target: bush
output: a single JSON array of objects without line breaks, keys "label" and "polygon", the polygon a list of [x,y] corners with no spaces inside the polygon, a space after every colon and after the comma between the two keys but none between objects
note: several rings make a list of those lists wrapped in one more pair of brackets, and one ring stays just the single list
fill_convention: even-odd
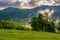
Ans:
[{"label": "bush", "polygon": [[12,21],[8,21],[0,20],[0,28],[3,29],[11,29],[22,30],[30,30],[30,28],[28,28],[24,25],[16,23]]},{"label": "bush", "polygon": [[28,31],[32,29],[25,26],[26,25],[17,24],[17,25],[16,29],[19,30],[28,30]]}]

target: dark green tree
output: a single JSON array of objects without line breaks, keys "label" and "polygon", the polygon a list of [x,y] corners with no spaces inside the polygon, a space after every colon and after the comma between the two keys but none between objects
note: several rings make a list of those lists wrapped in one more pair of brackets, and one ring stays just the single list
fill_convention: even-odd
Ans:
[{"label": "dark green tree", "polygon": [[50,32],[55,32],[54,24],[53,20],[52,22],[48,15],[48,13],[45,13],[45,15],[41,14],[38,15],[38,17],[33,17],[31,21],[31,25],[33,30],[38,30]]},{"label": "dark green tree", "polygon": [[58,24],[58,29],[60,32],[60,21]]},{"label": "dark green tree", "polygon": [[37,17],[33,17],[31,21],[31,23],[32,29],[38,31],[39,29],[38,24],[37,20],[38,22]]},{"label": "dark green tree", "polygon": [[38,19],[37,24],[38,22],[38,26],[41,31],[43,31],[43,26],[44,28],[43,24],[44,26],[43,20],[44,16],[41,14],[39,14],[37,18]]},{"label": "dark green tree", "polygon": [[54,22],[47,22],[46,24],[45,31],[50,32],[51,32],[55,33]]}]

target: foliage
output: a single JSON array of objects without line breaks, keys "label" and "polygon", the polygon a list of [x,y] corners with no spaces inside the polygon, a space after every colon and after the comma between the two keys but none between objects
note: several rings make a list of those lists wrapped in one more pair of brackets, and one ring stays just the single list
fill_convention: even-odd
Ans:
[{"label": "foliage", "polygon": [[37,26],[38,22],[37,24],[37,18],[35,16],[33,19],[32,17],[31,23],[32,29],[38,31],[39,29],[38,24]]},{"label": "foliage", "polygon": [[58,29],[60,32],[60,22],[58,23],[59,27],[58,25]]},{"label": "foliage", "polygon": [[48,13],[45,13],[44,15],[40,13],[38,16],[39,17],[33,17],[31,21],[31,23],[32,29],[38,31],[36,30],[41,31],[39,30],[44,31],[51,32],[55,32],[54,23],[55,22],[51,21],[49,15],[48,17]]},{"label": "foliage", "polygon": [[0,28],[3,29],[12,29],[23,30],[30,30],[30,28],[29,28],[24,25],[16,23],[12,21],[8,21],[0,20]]}]

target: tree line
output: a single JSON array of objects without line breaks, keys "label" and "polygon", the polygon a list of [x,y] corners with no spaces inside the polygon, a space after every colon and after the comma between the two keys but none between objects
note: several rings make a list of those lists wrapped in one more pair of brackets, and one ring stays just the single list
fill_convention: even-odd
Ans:
[{"label": "tree line", "polygon": [[31,30],[31,29],[22,24],[11,21],[0,20],[0,29],[11,29],[22,30]]}]

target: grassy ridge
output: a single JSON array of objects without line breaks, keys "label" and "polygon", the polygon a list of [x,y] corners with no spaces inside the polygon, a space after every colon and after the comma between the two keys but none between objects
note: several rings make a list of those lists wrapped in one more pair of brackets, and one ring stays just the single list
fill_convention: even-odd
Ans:
[{"label": "grassy ridge", "polygon": [[26,31],[16,30],[10,30],[6,29],[8,30],[4,29],[0,29],[0,40],[60,40],[60,34],[49,33],[43,32],[30,31]]}]

